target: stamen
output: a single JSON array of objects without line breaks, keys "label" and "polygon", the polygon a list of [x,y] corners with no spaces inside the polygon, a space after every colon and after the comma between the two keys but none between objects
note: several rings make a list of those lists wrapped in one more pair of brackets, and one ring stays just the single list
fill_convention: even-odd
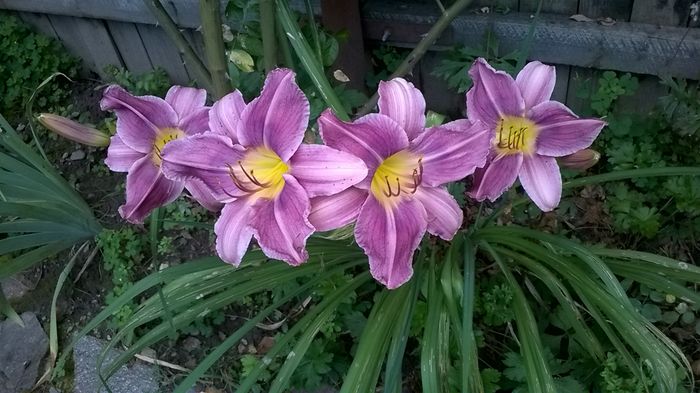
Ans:
[{"label": "stamen", "polygon": [[250,174],[246,171],[242,164],[242,161],[238,161],[239,166],[247,178],[254,184],[262,188],[267,188],[271,184],[267,183],[263,184],[256,179],[253,173],[253,169],[250,170]]},{"label": "stamen", "polygon": [[229,171],[229,175],[234,184],[237,187],[241,190],[245,192],[249,192],[250,193],[256,191],[255,189],[251,189],[246,187],[242,185],[242,182],[238,178],[235,173],[234,169],[231,165],[227,163],[226,166],[228,167]]}]

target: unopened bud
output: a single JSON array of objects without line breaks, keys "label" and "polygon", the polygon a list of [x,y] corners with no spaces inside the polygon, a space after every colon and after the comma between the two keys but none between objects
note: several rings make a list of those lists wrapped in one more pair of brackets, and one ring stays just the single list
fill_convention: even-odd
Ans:
[{"label": "unopened bud", "polygon": [[570,155],[559,158],[559,164],[564,167],[568,168],[582,171],[587,169],[595,165],[599,161],[600,157],[600,153],[592,149],[584,149]]},{"label": "unopened bud", "polygon": [[108,135],[94,128],[86,126],[82,124],[59,115],[44,113],[38,115],[38,120],[43,126],[65,138],[86,145],[100,147],[109,146],[110,139]]}]

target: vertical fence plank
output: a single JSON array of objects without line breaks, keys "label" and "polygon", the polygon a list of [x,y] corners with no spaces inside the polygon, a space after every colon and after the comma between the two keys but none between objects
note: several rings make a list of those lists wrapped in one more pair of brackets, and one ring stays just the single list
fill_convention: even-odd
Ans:
[{"label": "vertical fence plank", "polygon": [[153,68],[147,52],[142,42],[139,34],[136,25],[132,23],[128,23],[111,21],[106,21],[107,25],[116,46],[123,60],[125,67],[133,73],[139,74],[147,72]]},{"label": "vertical fence plank", "polygon": [[56,33],[48,17],[44,14],[35,13],[27,12],[18,12],[17,15],[21,20],[28,24],[32,26],[38,31],[44,35],[53,38],[57,38]]},{"label": "vertical fence plank", "polygon": [[[204,54],[204,43],[201,32],[193,29],[183,29],[183,34],[187,40],[193,48],[198,57],[207,65],[207,60]],[[195,78],[196,74],[191,67],[183,57],[183,63],[186,70],[188,74],[196,84],[197,80]]]},{"label": "vertical fence plank", "polygon": [[591,115],[590,102],[590,96],[597,86],[598,77],[596,71],[590,68],[574,67],[570,67],[570,72],[566,98],[566,105],[570,108],[577,114],[583,116]]},{"label": "vertical fence plank", "polygon": [[443,114],[455,119],[464,117],[463,113],[465,106],[465,93],[458,94],[453,90],[448,88],[447,83],[444,79],[432,75],[432,72],[439,63],[443,56],[438,52],[428,51],[414,71],[420,84],[415,85],[422,89],[426,102],[427,109]]},{"label": "vertical fence plank", "polygon": [[349,79],[348,86],[360,90],[367,90],[364,81],[364,77],[367,71],[367,60],[365,56],[360,10],[359,0],[321,0],[322,14],[322,21],[325,28],[332,32],[336,33],[343,30],[348,32],[348,38],[345,42],[341,44],[339,53],[333,68],[342,70]]},{"label": "vertical fence plank", "polygon": [[663,1],[657,0],[635,0],[630,21],[641,23],[649,23],[658,25],[679,26],[685,26],[690,12],[689,6],[689,2],[685,0],[667,0]]},{"label": "vertical fence plank", "polygon": [[103,21],[99,20],[54,15],[50,15],[49,18],[54,29],[58,37],[69,50],[75,55],[82,58],[85,64],[92,70],[96,72],[101,76],[105,77],[104,67],[108,65],[123,66],[119,54]]},{"label": "vertical fence plank", "polygon": [[164,31],[160,27],[149,25],[137,24],[137,29],[153,66],[158,66],[164,69],[173,83],[186,84],[190,81],[189,75],[184,65],[184,62],[178,50]]},{"label": "vertical fence plank", "polygon": [[592,18],[603,17],[610,17],[620,21],[629,21],[632,10],[632,5],[635,0],[580,0],[579,5],[578,12]]},{"label": "vertical fence plank", "polygon": [[[576,14],[578,6],[578,0],[542,0],[543,2],[541,13],[549,13],[569,15]],[[540,0],[520,0],[519,6],[520,8],[520,12],[534,12],[536,11]]]},{"label": "vertical fence plank", "polygon": [[562,102],[566,102],[567,98],[569,80],[571,67],[567,65],[555,65],[556,75],[556,81],[554,89],[552,96],[552,100]]},{"label": "vertical fence plank", "polygon": [[518,0],[473,0],[471,7],[490,7],[490,12],[507,11],[518,11]]}]

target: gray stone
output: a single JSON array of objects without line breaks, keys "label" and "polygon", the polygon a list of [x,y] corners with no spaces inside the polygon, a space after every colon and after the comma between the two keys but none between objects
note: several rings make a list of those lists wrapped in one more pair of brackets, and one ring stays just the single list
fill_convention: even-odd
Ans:
[{"label": "gray stone", "polygon": [[[103,387],[97,372],[97,361],[103,349],[108,344],[104,341],[90,336],[85,336],[77,342],[73,352],[75,368],[75,388],[74,393],[99,393],[108,392]],[[140,362],[135,361],[130,365],[122,366],[108,381],[108,385],[113,393],[160,393],[156,370],[150,366]],[[110,349],[102,365],[104,371],[122,352]]]},{"label": "gray stone", "polygon": [[34,314],[30,312],[25,312],[20,316],[25,326],[23,327],[10,320],[0,321],[0,393],[19,393],[31,389],[37,379],[39,366],[48,349],[48,338],[41,325]]},{"label": "gray stone", "polygon": [[20,299],[26,295],[32,288],[25,284],[21,278],[17,276],[13,276],[1,279],[0,280],[0,286],[7,299],[11,301],[14,300]]}]

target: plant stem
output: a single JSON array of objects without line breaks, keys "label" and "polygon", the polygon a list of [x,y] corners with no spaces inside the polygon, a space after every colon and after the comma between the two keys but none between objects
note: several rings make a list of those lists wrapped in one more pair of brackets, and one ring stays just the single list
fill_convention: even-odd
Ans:
[{"label": "plant stem", "polygon": [[323,64],[323,58],[320,43],[319,37],[318,28],[316,23],[312,5],[310,0],[305,0],[306,9],[307,13],[307,17],[311,26],[312,39],[313,41],[315,51],[318,58],[319,63]]},{"label": "plant stem", "polygon": [[263,47],[263,54],[264,66],[266,73],[274,69],[277,65],[277,54],[275,28],[276,22],[274,12],[274,0],[260,0],[259,6],[260,8],[260,22]]},{"label": "plant stem", "polygon": [[148,7],[157,20],[159,25],[163,28],[168,36],[175,44],[179,51],[184,57],[186,62],[191,65],[193,70],[196,74],[195,78],[202,86],[211,92],[212,84],[212,80],[209,71],[182,34],[178,27],[169,15],[159,0],[143,0],[144,4]]},{"label": "plant stem", "polygon": [[[471,3],[471,0],[458,0],[446,10],[428,32],[391,75],[388,79],[405,76],[425,54],[429,48],[439,37],[442,33],[450,24],[455,17]],[[378,93],[375,93],[370,99],[357,113],[358,117],[366,114],[373,110],[378,101]]]},{"label": "plant stem", "polygon": [[200,12],[205,53],[207,60],[212,81],[212,93],[215,99],[219,99],[225,95],[230,91],[230,84],[227,77],[227,65],[221,20],[220,3],[218,0],[200,0]]}]

